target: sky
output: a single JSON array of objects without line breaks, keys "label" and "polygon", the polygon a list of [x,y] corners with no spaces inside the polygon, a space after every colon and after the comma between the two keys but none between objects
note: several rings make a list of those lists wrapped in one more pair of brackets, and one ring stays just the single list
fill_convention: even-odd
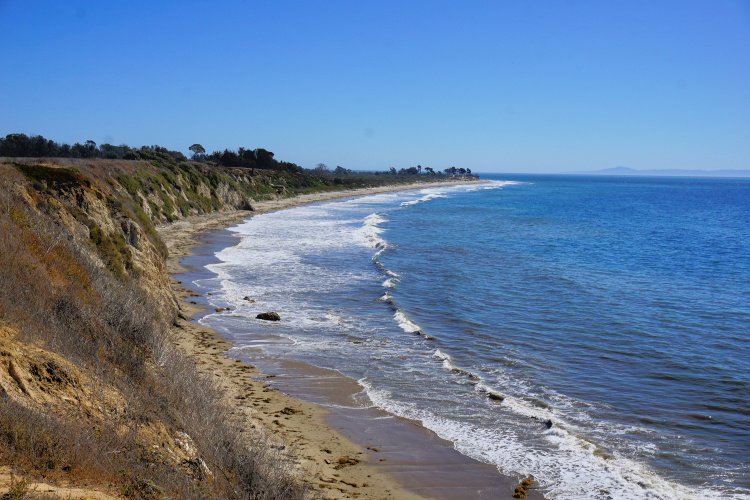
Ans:
[{"label": "sky", "polygon": [[548,1],[413,0],[289,1],[75,1],[0,0],[0,135],[17,132],[42,135],[61,142],[91,141],[138,146],[151,143],[186,152],[191,143],[201,143],[207,150],[264,147],[280,158],[308,168],[318,163],[366,170],[421,165],[442,169],[453,165],[481,172],[561,172],[628,166],[633,168],[750,169],[750,0]]}]

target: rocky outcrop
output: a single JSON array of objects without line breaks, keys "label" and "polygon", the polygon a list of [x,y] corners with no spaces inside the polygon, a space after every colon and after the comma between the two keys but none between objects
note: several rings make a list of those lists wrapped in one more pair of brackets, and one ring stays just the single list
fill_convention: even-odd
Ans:
[{"label": "rocky outcrop", "polygon": [[259,313],[256,317],[257,319],[269,321],[280,321],[280,318],[281,319],[279,314],[275,312],[266,312],[262,313]]},{"label": "rocky outcrop", "polygon": [[533,474],[528,476],[528,477],[524,479],[514,488],[514,493],[512,494],[512,498],[523,499],[527,498],[528,491],[531,489],[535,481]]}]

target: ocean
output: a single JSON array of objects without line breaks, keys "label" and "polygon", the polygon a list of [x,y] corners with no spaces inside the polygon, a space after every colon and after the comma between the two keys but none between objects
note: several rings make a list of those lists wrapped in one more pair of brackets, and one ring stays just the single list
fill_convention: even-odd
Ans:
[{"label": "ocean", "polygon": [[[212,292],[211,303],[232,310],[208,315],[200,321],[231,335],[239,351],[246,348],[271,359],[291,359],[335,370],[357,381],[363,390],[357,404],[374,405],[392,414],[419,421],[467,456],[492,464],[507,475],[533,474],[549,498],[750,498],[750,180],[724,179],[518,175],[487,175],[488,184],[427,188],[309,205],[257,216],[231,229],[237,236],[235,244],[216,253],[219,262],[207,266],[215,276],[199,283]],[[254,319],[259,311],[278,311],[283,321],[274,324]]]}]

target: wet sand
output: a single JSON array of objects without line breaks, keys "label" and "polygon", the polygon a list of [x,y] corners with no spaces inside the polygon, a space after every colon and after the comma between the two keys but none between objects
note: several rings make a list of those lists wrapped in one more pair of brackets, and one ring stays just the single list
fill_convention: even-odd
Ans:
[{"label": "wet sand", "polygon": [[[255,206],[256,212],[234,212],[198,217],[159,228],[170,250],[169,270],[173,275],[173,286],[187,320],[180,320],[176,330],[180,346],[207,372],[216,377],[239,418],[243,418],[248,426],[258,425],[284,445],[290,447],[297,461],[300,477],[305,478],[324,498],[429,498],[452,499],[477,498],[511,498],[514,487],[523,477],[504,477],[492,466],[466,457],[455,450],[453,446],[416,422],[393,416],[372,406],[357,383],[337,372],[290,360],[271,360],[264,358],[260,348],[250,346],[236,348],[230,331],[222,336],[194,321],[208,312],[207,289],[201,289],[192,282],[215,276],[204,267],[215,260],[214,252],[238,242],[234,233],[220,229],[241,221],[254,214],[314,202],[366,194],[370,192],[343,192],[292,198]],[[256,344],[283,340],[264,332],[252,336]],[[412,186],[401,186],[374,192],[405,190]],[[538,491],[532,489],[527,498],[543,498]]]}]

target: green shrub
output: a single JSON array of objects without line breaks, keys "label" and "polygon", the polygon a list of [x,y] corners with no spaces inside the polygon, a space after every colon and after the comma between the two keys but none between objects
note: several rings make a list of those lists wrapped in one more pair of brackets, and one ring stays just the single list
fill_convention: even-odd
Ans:
[{"label": "green shrub", "polygon": [[59,167],[54,168],[41,165],[35,165],[15,164],[15,166],[27,179],[37,182],[43,182],[55,187],[82,185],[88,187],[90,183],[78,170]]},{"label": "green shrub", "polygon": [[126,277],[126,271],[132,269],[132,260],[129,248],[123,236],[117,232],[113,235],[108,235],[98,226],[94,222],[89,220],[87,225],[89,226],[90,238],[95,245],[100,255],[107,266],[118,278],[123,279]]},{"label": "green shrub", "polygon": [[125,175],[117,176],[117,180],[120,185],[128,191],[132,196],[136,196],[142,189],[141,183],[134,177]]}]

